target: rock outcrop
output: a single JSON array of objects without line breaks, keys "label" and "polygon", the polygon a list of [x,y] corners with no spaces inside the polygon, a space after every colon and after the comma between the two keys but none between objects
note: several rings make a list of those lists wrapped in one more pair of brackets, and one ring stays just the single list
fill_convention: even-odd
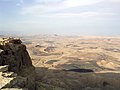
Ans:
[{"label": "rock outcrop", "polygon": [[[17,78],[16,80],[17,77],[16,76],[18,75],[13,72],[8,72],[8,65],[4,65],[6,66],[0,66],[0,90],[4,88],[9,88],[13,86],[17,83]],[[16,90],[17,90],[17,89],[16,88]]]},{"label": "rock outcrop", "polygon": [[[26,49],[26,46],[21,43],[23,42],[19,39],[11,38],[1,38],[0,41],[0,63],[1,69],[0,67],[0,72],[4,72],[4,70],[8,72],[13,72],[17,74],[16,78],[15,76],[17,82],[18,83],[16,83],[10,87],[12,88],[16,87],[21,88],[28,88],[30,90],[35,90],[35,72],[34,68],[35,69],[33,65],[32,64],[31,58],[30,57]],[[5,65],[9,66],[8,67],[8,68],[4,66]]]}]

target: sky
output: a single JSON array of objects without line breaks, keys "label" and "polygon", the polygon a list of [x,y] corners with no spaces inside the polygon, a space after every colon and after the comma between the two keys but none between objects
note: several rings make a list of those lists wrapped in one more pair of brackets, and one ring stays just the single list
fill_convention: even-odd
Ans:
[{"label": "sky", "polygon": [[120,35],[120,0],[0,0],[0,34],[8,33],[19,33],[24,34],[22,33],[31,34],[48,34],[77,35]]}]

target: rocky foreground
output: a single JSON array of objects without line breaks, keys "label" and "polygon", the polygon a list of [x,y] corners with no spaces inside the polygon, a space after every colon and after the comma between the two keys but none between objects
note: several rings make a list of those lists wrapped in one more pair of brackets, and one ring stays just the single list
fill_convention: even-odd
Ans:
[{"label": "rocky foreground", "polygon": [[0,90],[2,89],[3,90],[15,90],[13,89],[18,90],[25,90],[23,89],[28,90],[35,90],[35,70],[32,64],[32,62],[28,53],[26,49],[26,46],[21,43],[23,42],[19,39],[7,38],[1,38],[0,41]]}]

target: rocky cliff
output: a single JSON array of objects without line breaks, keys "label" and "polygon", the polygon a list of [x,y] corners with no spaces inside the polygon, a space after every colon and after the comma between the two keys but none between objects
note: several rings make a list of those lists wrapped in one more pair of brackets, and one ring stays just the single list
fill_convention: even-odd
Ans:
[{"label": "rocky cliff", "polygon": [[[35,71],[33,66],[32,63],[31,59],[26,49],[26,46],[21,43],[23,42],[19,39],[11,38],[0,38],[0,66],[8,65],[6,66],[8,66],[8,70],[5,71],[8,72],[12,72],[17,74],[16,78],[16,82],[15,84],[10,86],[9,88],[15,88],[13,87],[22,88],[26,88],[30,90],[35,90]],[[3,72],[4,74],[4,71]],[[4,82],[4,79],[3,80]]]}]

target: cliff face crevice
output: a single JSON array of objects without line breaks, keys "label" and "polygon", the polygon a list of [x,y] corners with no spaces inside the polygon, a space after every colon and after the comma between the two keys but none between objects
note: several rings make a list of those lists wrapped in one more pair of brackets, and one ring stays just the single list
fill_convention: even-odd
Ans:
[{"label": "cliff face crevice", "polygon": [[[23,45],[21,40],[20,39],[10,38],[1,38],[0,41],[0,66],[8,65],[8,70],[9,72],[13,72],[17,74],[19,79],[16,81],[18,81],[17,86],[20,88],[25,88],[23,87],[33,90],[35,90],[35,69],[33,65],[32,64],[31,58],[30,57],[28,53],[25,45]],[[23,79],[20,78],[26,78],[23,80]],[[22,80],[24,81],[24,82],[23,84]]]}]

